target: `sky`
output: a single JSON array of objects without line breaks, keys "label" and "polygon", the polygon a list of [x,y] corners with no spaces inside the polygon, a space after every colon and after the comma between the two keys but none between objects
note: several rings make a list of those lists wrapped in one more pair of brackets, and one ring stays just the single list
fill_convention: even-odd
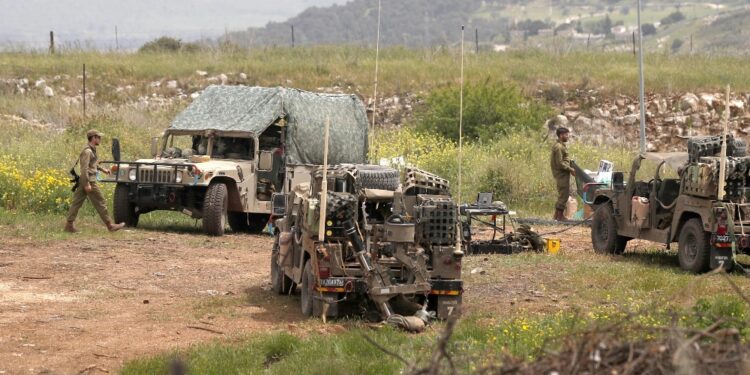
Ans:
[{"label": "sky", "polygon": [[345,3],[349,0],[151,0],[0,0],[0,45],[22,45],[34,48],[42,48],[49,44],[49,31],[54,30],[56,43],[61,46],[78,44],[109,48],[119,44],[120,48],[136,48],[146,41],[165,35],[189,41],[220,36],[226,31],[235,31],[264,25],[272,21],[279,22],[295,16],[311,6],[322,7]]}]

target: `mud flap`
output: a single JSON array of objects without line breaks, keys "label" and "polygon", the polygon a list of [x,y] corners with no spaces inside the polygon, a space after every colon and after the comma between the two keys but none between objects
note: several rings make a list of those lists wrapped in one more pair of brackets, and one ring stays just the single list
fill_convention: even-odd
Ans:
[{"label": "mud flap", "polygon": [[462,296],[461,295],[457,296],[437,296],[437,317],[440,319],[447,319],[453,315],[458,313],[462,302]]},{"label": "mud flap", "polygon": [[732,248],[718,248],[714,246],[711,246],[710,257],[710,269],[717,269],[723,265],[725,270],[731,270],[734,264],[733,259]]}]

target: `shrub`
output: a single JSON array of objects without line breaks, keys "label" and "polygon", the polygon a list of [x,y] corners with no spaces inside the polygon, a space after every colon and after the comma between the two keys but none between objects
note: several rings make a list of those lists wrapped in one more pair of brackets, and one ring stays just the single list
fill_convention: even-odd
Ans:
[{"label": "shrub", "polygon": [[178,39],[173,38],[164,36],[149,42],[140,47],[139,52],[144,53],[155,53],[174,52],[178,52],[182,49],[183,45],[182,41]]},{"label": "shrub", "polygon": [[685,17],[683,13],[679,11],[676,11],[661,19],[661,24],[666,26],[667,25],[679,22],[685,19]]},{"label": "shrub", "polygon": [[72,195],[70,191],[70,184],[66,175],[62,171],[50,168],[42,168],[34,169],[29,163],[25,163],[21,158],[4,155],[0,157],[0,206],[7,209],[21,209],[29,212],[44,213],[64,212],[69,207]]},{"label": "shrub", "polygon": [[653,24],[647,23],[646,23],[641,26],[643,36],[653,35],[656,34],[656,28]]},{"label": "shrub", "polygon": [[[514,131],[540,129],[547,118],[551,117],[552,109],[547,105],[525,97],[517,86],[511,84],[487,81],[483,83],[467,85],[464,94],[464,112],[463,135],[468,140],[477,140],[481,138],[489,140]],[[449,139],[457,141],[459,137],[459,117],[460,87],[451,86],[434,90],[427,97],[424,105],[416,114],[416,129],[425,132],[435,132]]]}]

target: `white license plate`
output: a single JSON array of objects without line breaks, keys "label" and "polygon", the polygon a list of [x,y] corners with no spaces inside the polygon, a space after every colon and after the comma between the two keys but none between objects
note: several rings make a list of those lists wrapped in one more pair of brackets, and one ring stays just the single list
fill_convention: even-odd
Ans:
[{"label": "white license plate", "polygon": [[321,279],[320,282],[320,286],[325,287],[343,287],[345,282],[344,279],[338,278],[333,278],[331,279]]},{"label": "white license plate", "polygon": [[718,235],[715,237],[715,241],[717,242],[724,243],[728,243],[732,242],[729,235]]}]

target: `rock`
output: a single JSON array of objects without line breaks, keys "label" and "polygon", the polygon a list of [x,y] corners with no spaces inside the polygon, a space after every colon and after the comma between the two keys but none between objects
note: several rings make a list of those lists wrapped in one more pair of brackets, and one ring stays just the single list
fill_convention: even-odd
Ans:
[{"label": "rock", "polygon": [[195,92],[190,95],[190,98],[195,99],[199,97],[201,93]]},{"label": "rock", "polygon": [[564,114],[565,117],[572,120],[576,119],[580,114],[580,112],[576,111],[565,111]]},{"label": "rock", "polygon": [[477,268],[475,268],[470,271],[471,274],[485,274],[485,272],[483,268],[479,267]]},{"label": "rock", "polygon": [[745,113],[745,103],[741,100],[732,100],[729,102],[730,110],[730,114],[733,116],[739,116]]},{"label": "rock", "polygon": [[157,88],[161,86],[161,81],[154,81],[149,84],[149,86],[152,88]]},{"label": "rock", "polygon": [[200,70],[196,70],[196,74],[199,76],[204,77],[208,75],[208,72]]},{"label": "rock", "polygon": [[610,117],[610,112],[601,108],[594,108],[591,112],[592,116],[596,118],[605,119]]},{"label": "rock", "polygon": [[630,114],[623,117],[623,125],[630,126],[637,124],[638,124],[640,120],[638,115],[634,114]]},{"label": "rock", "polygon": [[22,95],[25,94],[26,90],[23,86],[19,85],[17,85],[16,88],[17,92]]},{"label": "rock", "polygon": [[239,78],[242,80],[247,80],[247,74],[243,73],[239,73]]},{"label": "rock", "polygon": [[679,107],[682,111],[689,112],[689,113],[698,111],[699,107],[699,99],[696,95],[691,93],[687,93],[680,98]]},{"label": "rock", "polygon": [[176,80],[171,80],[166,83],[166,87],[170,89],[176,89],[178,88],[178,84]]},{"label": "rock", "polygon": [[584,116],[580,116],[575,120],[573,125],[578,129],[586,128],[590,128],[592,124],[592,120]]},{"label": "rock", "polygon": [[625,99],[621,98],[615,100],[615,105],[620,108],[622,108],[626,107],[627,103]]},{"label": "rock", "polygon": [[708,93],[703,93],[701,94],[700,95],[700,100],[703,105],[708,108],[711,108],[715,99],[715,95]]},{"label": "rock", "polygon": [[40,79],[35,82],[35,87],[38,88],[46,87],[46,81],[44,79]]},{"label": "rock", "polygon": [[222,74],[219,75],[218,78],[221,83],[221,85],[226,85],[228,83],[228,79],[227,75],[222,73]]},{"label": "rock", "polygon": [[52,97],[54,96],[54,92],[52,88],[48,86],[47,85],[44,89],[44,95],[47,97]]},{"label": "rock", "polygon": [[551,123],[555,128],[560,127],[564,127],[568,126],[569,122],[568,118],[566,116],[562,115],[557,115],[551,119]]},{"label": "rock", "polygon": [[20,87],[24,87],[24,88],[28,86],[29,82],[29,80],[25,78],[23,78],[18,80],[18,84]]}]

